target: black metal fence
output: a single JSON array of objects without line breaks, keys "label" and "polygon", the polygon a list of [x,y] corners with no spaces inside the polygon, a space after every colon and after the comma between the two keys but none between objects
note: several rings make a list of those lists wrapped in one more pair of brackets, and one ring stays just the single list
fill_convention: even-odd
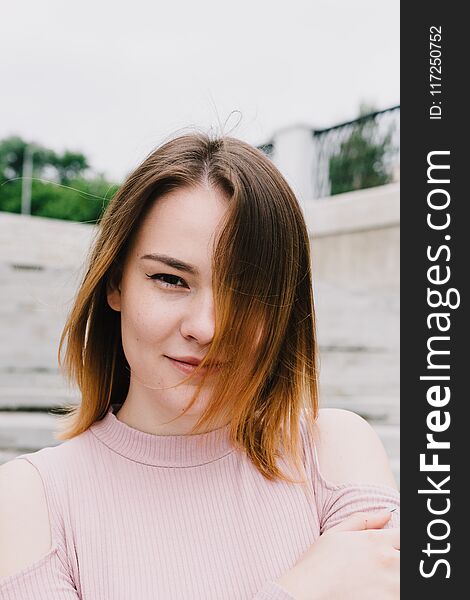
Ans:
[{"label": "black metal fence", "polygon": [[[312,187],[313,197],[318,198],[354,190],[377,186],[399,180],[400,166],[400,105],[390,108],[365,114],[356,119],[324,129],[312,129],[313,143]],[[276,148],[275,139],[258,147],[275,160]]]},{"label": "black metal fence", "polygon": [[323,197],[353,190],[376,186],[399,180],[400,150],[399,140],[400,106],[398,105],[387,109],[366,114],[357,119],[325,129],[312,131],[315,148],[315,158],[313,168],[313,187],[315,197]]}]

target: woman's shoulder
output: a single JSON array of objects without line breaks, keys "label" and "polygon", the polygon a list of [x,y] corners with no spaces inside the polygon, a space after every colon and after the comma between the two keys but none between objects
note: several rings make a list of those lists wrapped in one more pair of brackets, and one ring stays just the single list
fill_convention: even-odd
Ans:
[{"label": "woman's shoulder", "polygon": [[95,460],[98,446],[92,433],[89,429],[73,438],[33,452],[22,454],[0,466],[0,586],[13,585],[34,572],[36,579],[44,579],[44,585],[63,586],[70,576],[67,537],[71,532],[72,513],[80,497],[84,482],[89,478],[89,471]]},{"label": "woman's shoulder", "polygon": [[[306,460],[313,487],[320,523],[320,533],[324,532],[356,512],[367,512],[393,508],[399,509],[400,503],[399,492],[383,445],[378,435],[367,421],[353,412],[339,409],[322,409],[314,423],[303,422],[303,430],[306,434]],[[399,525],[399,510],[396,510],[385,527],[395,527]]]},{"label": "woman's shoulder", "polygon": [[53,473],[55,479],[64,476],[73,472],[75,479],[81,463],[86,463],[87,455],[93,453],[94,444],[93,439],[94,437],[89,429],[74,437],[56,444],[42,448],[36,451],[22,454],[18,456],[13,460],[22,459],[30,463],[38,470],[43,477],[47,477],[47,473]]},{"label": "woman's shoulder", "polygon": [[70,490],[77,490],[80,484],[80,469],[86,468],[86,449],[90,444],[89,433],[86,431],[75,438],[33,452],[22,454],[0,466],[0,576],[13,572],[51,551],[61,540],[63,533],[63,523],[64,511],[68,510]]},{"label": "woman's shoulder", "polygon": [[310,448],[315,466],[321,479],[333,485],[339,485],[351,482],[366,482],[370,484],[384,485],[396,488],[396,484],[385,449],[379,437],[370,424],[363,418],[357,414],[348,410],[329,408],[319,409],[318,417],[312,425],[312,437],[310,437]]},{"label": "woman's shoulder", "polygon": [[35,467],[28,461],[16,458],[0,466],[0,577],[10,575],[45,555],[51,549],[51,534],[46,496],[41,476]]}]

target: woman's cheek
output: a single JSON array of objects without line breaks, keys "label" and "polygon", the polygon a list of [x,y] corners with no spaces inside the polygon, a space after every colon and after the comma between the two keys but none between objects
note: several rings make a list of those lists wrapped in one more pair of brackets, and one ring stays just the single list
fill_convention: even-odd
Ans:
[{"label": "woman's cheek", "polygon": [[149,342],[154,343],[164,339],[170,335],[175,326],[175,319],[174,311],[165,304],[154,302],[151,306],[147,305],[142,306],[138,313],[134,316],[133,327],[142,341],[148,340]]}]

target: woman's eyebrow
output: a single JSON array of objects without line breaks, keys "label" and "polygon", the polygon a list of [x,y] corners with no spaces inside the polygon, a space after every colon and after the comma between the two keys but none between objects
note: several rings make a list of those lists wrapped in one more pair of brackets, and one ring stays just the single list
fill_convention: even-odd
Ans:
[{"label": "woman's eyebrow", "polygon": [[157,261],[163,263],[172,268],[189,273],[196,276],[200,273],[196,267],[185,262],[167,255],[154,253],[150,253],[152,254],[147,254],[140,257],[142,259]]}]

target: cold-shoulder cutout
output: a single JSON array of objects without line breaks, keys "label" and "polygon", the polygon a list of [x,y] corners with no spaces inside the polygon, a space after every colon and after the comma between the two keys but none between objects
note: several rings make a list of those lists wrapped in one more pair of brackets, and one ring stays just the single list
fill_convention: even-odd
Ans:
[{"label": "cold-shoulder cutout", "polygon": [[324,481],[325,485],[332,488],[346,484],[371,484],[388,486],[397,489],[397,485],[389,464],[389,460],[383,445],[378,435],[367,421],[355,413],[347,410],[327,408],[319,410],[319,416],[314,425],[314,443],[316,454],[318,472]]},{"label": "cold-shoulder cutout", "polygon": [[313,425],[311,434],[304,419],[301,428],[305,451],[305,465],[310,476],[319,519],[320,535],[356,512],[370,512],[386,509],[396,509],[384,528],[398,527],[400,520],[399,508],[400,504],[400,496],[382,443],[372,427],[363,419],[353,412],[337,409],[320,409],[318,418]]},{"label": "cold-shoulder cutout", "polygon": [[22,459],[14,459],[0,467],[0,578],[11,575],[24,569],[47,556],[52,548],[51,531],[47,501],[41,476],[33,465]]},{"label": "cold-shoulder cutout", "polygon": [[39,456],[50,449],[45,449],[34,454],[20,456],[0,467],[0,597],[4,600],[24,600],[28,598],[39,600],[79,600],[79,596],[71,576],[64,551],[63,544],[59,542],[56,509],[51,504],[49,484],[44,480],[44,474],[30,458]]}]

